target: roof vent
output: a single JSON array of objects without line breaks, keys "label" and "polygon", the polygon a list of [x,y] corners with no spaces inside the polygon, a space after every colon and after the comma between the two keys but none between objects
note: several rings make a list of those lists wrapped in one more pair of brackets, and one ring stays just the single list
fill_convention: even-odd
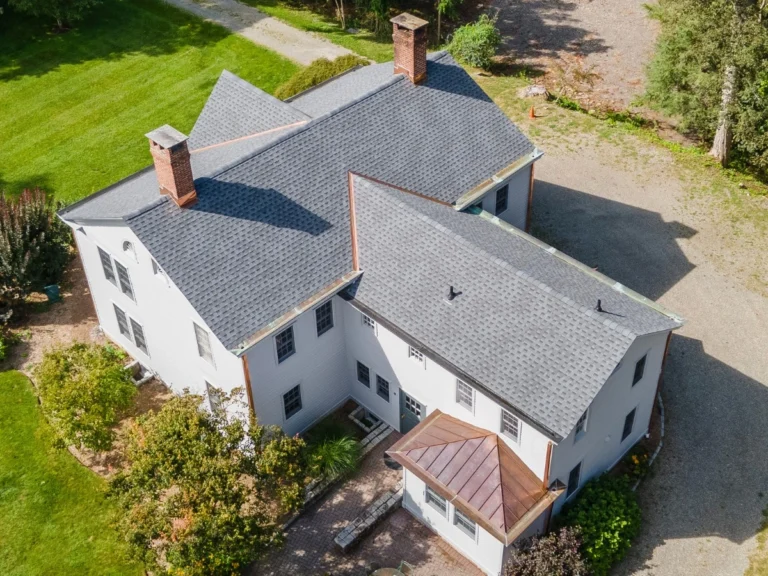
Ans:
[{"label": "roof vent", "polygon": [[598,299],[597,302],[595,309],[598,312],[605,312],[601,304],[601,299]]},{"label": "roof vent", "polygon": [[456,291],[452,285],[450,285],[448,293],[446,299],[450,302],[454,300],[457,296],[461,295],[463,293],[460,291]]}]

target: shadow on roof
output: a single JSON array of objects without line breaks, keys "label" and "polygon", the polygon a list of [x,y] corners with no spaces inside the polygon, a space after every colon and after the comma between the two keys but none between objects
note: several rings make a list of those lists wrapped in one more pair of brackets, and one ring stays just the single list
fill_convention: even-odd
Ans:
[{"label": "shadow on roof", "polygon": [[429,61],[428,66],[427,79],[423,86],[433,89],[475,99],[495,105],[491,99],[482,89],[470,76],[466,71],[457,64],[446,64],[440,61]]},{"label": "shadow on roof", "polygon": [[186,210],[193,212],[216,214],[240,220],[263,223],[273,227],[296,230],[317,236],[332,228],[332,224],[276,190],[251,187],[243,184],[226,182],[209,178],[196,179],[198,194],[198,202]]},{"label": "shadow on roof", "polygon": [[597,267],[600,272],[653,300],[657,300],[696,267],[688,259],[678,244],[678,240],[692,238],[698,231],[679,222],[665,222],[658,213],[610,200],[538,179],[534,191],[532,234],[590,267]]}]

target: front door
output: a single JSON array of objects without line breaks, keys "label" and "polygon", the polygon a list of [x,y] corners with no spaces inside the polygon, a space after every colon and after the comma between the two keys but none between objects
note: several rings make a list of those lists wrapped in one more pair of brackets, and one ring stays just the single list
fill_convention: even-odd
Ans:
[{"label": "front door", "polygon": [[400,413],[401,419],[400,428],[400,432],[404,434],[407,433],[417,425],[422,420],[425,415],[426,407],[414,398],[406,393],[401,388],[400,395]]}]

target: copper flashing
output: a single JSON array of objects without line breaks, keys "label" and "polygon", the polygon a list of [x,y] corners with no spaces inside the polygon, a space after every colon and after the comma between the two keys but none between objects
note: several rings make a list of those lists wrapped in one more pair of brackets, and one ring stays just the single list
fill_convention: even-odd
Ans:
[{"label": "copper flashing", "polygon": [[505,545],[510,544],[547,509],[562,492],[548,490],[542,482],[495,433],[477,427],[435,410],[409,433],[393,445],[387,453]]},{"label": "copper flashing", "polygon": [[350,216],[350,225],[351,241],[352,259],[353,271],[359,271],[360,269],[359,265],[358,248],[356,217],[355,205],[354,182],[354,177],[352,172],[348,172],[348,193]]},{"label": "copper flashing", "polygon": [[304,120],[277,127],[267,130],[226,141],[195,149],[190,152],[192,154],[223,146],[257,137],[280,131],[290,128],[301,126],[307,123],[309,120]]},{"label": "copper flashing", "polygon": [[395,189],[402,192],[439,204],[446,206],[453,206],[450,203],[436,199],[436,198],[419,193],[414,191],[364,174],[350,171],[349,174],[368,180],[375,183]]}]

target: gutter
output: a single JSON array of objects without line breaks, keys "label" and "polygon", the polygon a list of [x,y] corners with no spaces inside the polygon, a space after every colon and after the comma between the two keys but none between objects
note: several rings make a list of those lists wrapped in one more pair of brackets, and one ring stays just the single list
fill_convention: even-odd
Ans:
[{"label": "gutter", "polygon": [[454,204],[454,208],[458,211],[462,210],[471,205],[501,183],[517,172],[525,168],[540,158],[544,153],[535,147],[532,152],[525,156],[516,160],[493,175],[460,197]]}]

